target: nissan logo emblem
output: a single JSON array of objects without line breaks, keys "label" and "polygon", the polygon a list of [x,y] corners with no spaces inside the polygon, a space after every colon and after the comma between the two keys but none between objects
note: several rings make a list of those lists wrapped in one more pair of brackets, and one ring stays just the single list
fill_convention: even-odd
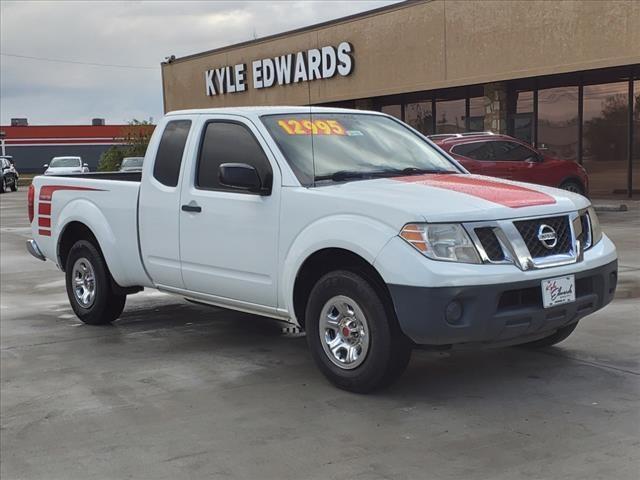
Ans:
[{"label": "nissan logo emblem", "polygon": [[542,244],[545,248],[550,249],[554,248],[557,244],[558,240],[556,231],[550,226],[542,223],[539,227],[537,237]]}]

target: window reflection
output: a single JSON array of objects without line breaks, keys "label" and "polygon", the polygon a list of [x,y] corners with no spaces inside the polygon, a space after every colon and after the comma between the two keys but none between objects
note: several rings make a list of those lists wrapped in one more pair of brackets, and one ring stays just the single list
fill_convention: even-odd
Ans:
[{"label": "window reflection", "polygon": [[460,133],[465,131],[465,99],[458,99],[460,100],[437,101],[436,106],[436,133],[440,134],[447,133]]},{"label": "window reflection", "polygon": [[583,164],[590,176],[590,191],[592,195],[620,193],[626,193],[627,182],[628,146],[627,136],[628,128],[628,82],[623,82],[584,86],[583,107]]},{"label": "window reflection", "polygon": [[381,108],[382,112],[386,114],[390,115],[398,119],[402,120],[402,112],[401,105],[386,105]]},{"label": "window reflection", "polygon": [[538,148],[548,155],[560,159],[577,161],[578,139],[578,86],[562,87],[539,90],[538,95]]},{"label": "window reflection", "polygon": [[533,91],[520,91],[515,93],[516,97],[515,102],[515,113],[511,111],[508,118],[509,124],[509,130],[513,132],[513,136],[529,144],[533,144],[533,126],[534,122]]},{"label": "window reflection", "polygon": [[474,97],[469,99],[469,131],[485,131],[485,126],[484,122],[485,114],[485,97]]},{"label": "window reflection", "polygon": [[634,143],[633,150],[632,190],[635,195],[640,189],[640,80],[635,80],[633,88],[634,94],[633,130],[633,139]]},{"label": "window reflection", "polygon": [[405,105],[405,122],[407,123],[417,130],[426,135],[433,134],[433,120],[432,105],[431,101],[425,101],[423,102],[409,103]]}]

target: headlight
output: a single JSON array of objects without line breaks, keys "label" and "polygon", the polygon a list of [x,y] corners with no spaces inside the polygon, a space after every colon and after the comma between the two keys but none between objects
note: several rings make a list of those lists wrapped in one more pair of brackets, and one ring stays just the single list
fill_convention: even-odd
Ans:
[{"label": "headlight", "polygon": [[423,254],[428,257],[435,260],[480,264],[481,260],[476,249],[468,235],[462,226],[458,224],[407,224],[400,233],[401,237]]},{"label": "headlight", "polygon": [[591,228],[591,246],[594,245],[600,241],[602,237],[602,232],[598,217],[594,208],[590,206],[587,211],[589,216],[589,221]]}]

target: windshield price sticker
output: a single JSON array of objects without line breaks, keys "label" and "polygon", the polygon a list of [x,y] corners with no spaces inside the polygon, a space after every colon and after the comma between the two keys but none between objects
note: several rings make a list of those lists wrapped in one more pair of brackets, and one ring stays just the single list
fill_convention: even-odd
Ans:
[{"label": "windshield price sticker", "polygon": [[338,135],[342,136],[346,135],[346,131],[342,125],[336,120],[324,120],[320,119],[311,121],[312,120],[304,120],[288,119],[286,120],[279,120],[278,125],[289,135]]}]

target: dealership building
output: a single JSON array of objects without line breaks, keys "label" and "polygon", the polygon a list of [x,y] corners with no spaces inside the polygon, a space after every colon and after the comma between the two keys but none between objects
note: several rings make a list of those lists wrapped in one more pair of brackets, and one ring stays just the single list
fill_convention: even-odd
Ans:
[{"label": "dealership building", "polygon": [[258,105],[321,105],[382,111],[401,119],[425,134],[489,131],[515,136],[558,158],[579,162],[590,174],[592,196],[640,196],[640,2],[634,0],[606,1],[469,1],[433,0],[400,3],[333,21],[180,58],[173,58],[162,64],[164,111],[194,108]]}]

